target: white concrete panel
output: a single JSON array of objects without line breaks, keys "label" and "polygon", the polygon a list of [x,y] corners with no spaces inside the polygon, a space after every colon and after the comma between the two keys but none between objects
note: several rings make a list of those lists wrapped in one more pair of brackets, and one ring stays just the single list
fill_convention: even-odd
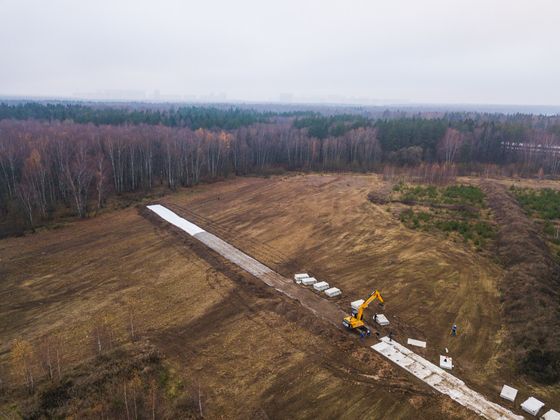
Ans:
[{"label": "white concrete panel", "polygon": [[175,213],[163,206],[159,205],[151,205],[146,207],[159,215],[163,219],[186,232],[192,236],[205,231],[199,227],[192,223],[179,216]]},{"label": "white concrete panel", "polygon": [[317,283],[317,279],[313,277],[310,277],[302,279],[302,284],[307,286],[312,285],[316,283]]},{"label": "white concrete panel", "polygon": [[426,342],[419,340],[408,338],[407,344],[415,346],[417,347],[426,348]]},{"label": "white concrete panel", "polygon": [[560,413],[552,409],[548,411],[540,418],[543,420],[560,420]]},{"label": "white concrete panel", "polygon": [[355,311],[359,310],[359,307],[364,303],[364,299],[361,299],[351,302],[351,306]]},{"label": "white concrete panel", "polygon": [[341,290],[335,287],[333,287],[324,291],[325,294],[329,297],[333,297],[341,295]]},{"label": "white concrete panel", "polygon": [[322,282],[315,283],[313,286],[314,289],[318,291],[322,291],[326,290],[330,288],[329,284],[327,282],[321,281]]},{"label": "white concrete panel", "polygon": [[300,284],[302,280],[309,277],[310,276],[306,273],[299,273],[294,275],[294,279],[296,283]]},{"label": "white concrete panel", "polygon": [[514,388],[507,385],[504,385],[500,394],[500,398],[501,397],[512,402],[514,402],[515,399],[518,392],[518,390]]},{"label": "white concrete panel", "polygon": [[532,396],[525,401],[521,404],[521,408],[525,411],[535,416],[537,416],[537,415],[540,410],[545,404]]},{"label": "white concrete panel", "polygon": [[384,314],[377,314],[376,321],[379,325],[384,326],[391,324]]},{"label": "white concrete panel", "polygon": [[440,355],[440,367],[446,369],[451,370],[453,367],[452,358],[448,356],[446,356]]}]

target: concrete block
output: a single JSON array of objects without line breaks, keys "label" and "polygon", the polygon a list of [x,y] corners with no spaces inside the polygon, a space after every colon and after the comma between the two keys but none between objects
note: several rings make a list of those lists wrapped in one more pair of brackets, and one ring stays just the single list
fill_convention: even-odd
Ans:
[{"label": "concrete block", "polygon": [[417,347],[426,348],[426,342],[414,339],[408,338],[407,344],[415,346]]},{"label": "concrete block", "polygon": [[380,325],[383,326],[389,325],[390,323],[389,321],[384,314],[377,314],[376,322]]},{"label": "concrete block", "polygon": [[525,401],[521,404],[521,408],[528,413],[537,416],[537,415],[540,410],[545,404],[542,402],[533,397],[530,397]]},{"label": "concrete block", "polygon": [[318,291],[323,291],[330,288],[329,284],[327,282],[321,281],[322,282],[315,283],[313,286],[314,289]]},{"label": "concrete block", "polygon": [[306,278],[309,278],[309,275],[306,273],[299,273],[294,275],[294,279],[296,283],[301,284],[302,280]]},{"label": "concrete block", "polygon": [[364,300],[362,299],[361,299],[351,302],[351,306],[355,311],[359,310],[359,308],[364,302]]},{"label": "concrete block", "polygon": [[518,390],[507,385],[504,385],[500,394],[500,398],[501,397],[512,402],[514,402],[515,399],[518,392]]},{"label": "concrete block", "polygon": [[317,281],[317,279],[313,277],[310,277],[302,279],[301,283],[304,285],[309,286],[315,284]]},{"label": "concrete block", "polygon": [[440,367],[446,369],[451,370],[453,367],[452,358],[447,356],[440,355]]},{"label": "concrete block", "polygon": [[540,418],[543,420],[560,420],[560,413],[552,409],[548,411]]},{"label": "concrete block", "polygon": [[333,297],[341,295],[341,290],[335,287],[333,287],[324,291],[327,296],[329,297]]}]

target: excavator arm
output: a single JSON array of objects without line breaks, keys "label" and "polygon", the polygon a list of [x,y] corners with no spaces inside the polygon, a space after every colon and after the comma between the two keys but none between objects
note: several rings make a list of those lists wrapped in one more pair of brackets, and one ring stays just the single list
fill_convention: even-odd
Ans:
[{"label": "excavator arm", "polygon": [[370,303],[377,299],[383,304],[384,300],[378,290],[375,290],[370,296],[359,308],[356,317],[358,320],[362,320],[363,315],[363,311],[368,307]]},{"label": "excavator arm", "polygon": [[368,307],[370,303],[377,299],[383,304],[384,300],[378,290],[375,290],[369,297],[366,301],[361,304],[357,311],[352,310],[352,314],[348,316],[343,319],[343,325],[348,329],[355,330],[359,330],[361,334],[365,334],[369,336],[371,331],[367,328],[362,320],[363,316],[363,311]]}]

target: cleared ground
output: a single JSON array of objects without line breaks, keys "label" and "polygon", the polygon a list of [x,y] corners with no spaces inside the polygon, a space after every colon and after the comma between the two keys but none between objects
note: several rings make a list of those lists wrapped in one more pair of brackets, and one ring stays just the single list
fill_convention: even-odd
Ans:
[{"label": "cleared ground", "polygon": [[[4,303],[0,310],[0,361],[6,384],[11,380],[8,351],[13,340],[20,337],[35,342],[52,330],[66,333],[68,365],[93,356],[92,319],[101,314],[111,314],[117,336],[125,342],[128,322],[127,301],[134,297],[138,335],[158,347],[185,395],[200,386],[205,417],[270,418],[288,417],[433,418],[471,417],[471,413],[391,366],[357,339],[312,316],[307,310],[230,265],[207,250],[136,209],[126,209],[52,231],[0,241],[0,293]],[[385,312],[395,319],[391,328],[402,343],[408,336],[429,342],[424,355],[432,360],[447,346],[455,361],[457,376],[496,401],[502,384],[515,377],[504,378],[495,358],[503,341],[498,284],[504,272],[497,263],[466,246],[438,236],[407,229],[382,206],[374,205],[366,198],[372,190],[386,187],[377,176],[335,175],[310,175],[270,178],[243,178],[195,188],[164,198],[161,202],[212,232],[285,275],[306,270],[344,291],[338,306],[347,311],[351,300],[365,297],[374,288],[380,289],[387,301]],[[534,388],[549,398],[560,395],[556,390]],[[174,394],[167,391],[160,404],[173,405]],[[451,339],[449,332],[453,322],[459,326],[459,337]],[[4,399],[3,410],[12,406]]]}]

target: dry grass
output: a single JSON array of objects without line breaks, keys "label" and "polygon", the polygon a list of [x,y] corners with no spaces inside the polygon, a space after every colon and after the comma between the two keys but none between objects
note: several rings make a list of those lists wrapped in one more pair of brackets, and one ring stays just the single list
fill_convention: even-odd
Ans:
[{"label": "dry grass", "polygon": [[[308,311],[218,258],[203,247],[132,209],[125,209],[51,231],[0,241],[1,297],[10,303],[0,309],[0,365],[8,372],[10,343],[20,336],[34,343],[50,332],[63,331],[68,335],[68,364],[92,358],[91,320],[100,314],[110,314],[118,342],[127,343],[128,299],[137,301],[137,326],[141,340],[149,340],[161,353],[171,377],[168,403],[172,409],[179,399],[193,397],[201,386],[205,417],[264,418],[298,417],[439,418],[467,417],[471,414],[388,364],[355,338],[316,319]],[[268,178],[244,178],[198,187],[165,198],[160,201],[184,209],[187,216],[287,276],[304,269],[344,290],[339,305],[346,311],[351,300],[364,297],[374,288],[380,289],[387,301],[386,312],[395,317],[391,328],[400,342],[410,337],[428,340],[427,357],[433,360],[447,346],[457,363],[456,374],[492,398],[506,379],[496,358],[504,344],[499,289],[505,271],[491,259],[453,241],[405,228],[383,205],[372,204],[367,197],[371,191],[388,187],[378,176],[312,175]],[[536,387],[535,391],[554,401],[560,391]],[[459,325],[459,337],[452,339],[448,333],[453,322]],[[531,385],[512,375],[514,385]]]},{"label": "dry grass", "polygon": [[[31,409],[29,399],[21,396],[20,378],[12,374],[9,354],[14,339],[26,339],[37,349],[44,337],[60,334],[64,338],[63,376],[72,379],[78,371],[81,376],[96,375],[100,365],[95,358],[94,324],[103,315],[109,319],[114,348],[129,348],[128,301],[135,300],[135,323],[139,342],[150,342],[161,353],[168,378],[160,391],[159,409],[162,417],[173,417],[177,410],[188,407],[193,416],[198,414],[192,403],[200,387],[205,418],[269,418],[364,417],[377,413],[398,418],[410,418],[420,408],[422,418],[470,416],[467,412],[392,367],[356,340],[318,320],[298,305],[228,265],[196,243],[187,240],[141,216],[136,209],[126,209],[81,222],[72,223],[61,229],[0,241],[2,280],[0,291],[4,302],[0,314],[0,372],[3,382],[0,409],[3,413]],[[99,387],[110,394],[89,395],[80,405],[73,399],[69,404],[82,416],[92,416],[103,399],[119,398],[122,403],[121,387],[106,384]],[[52,386],[46,380],[39,379],[36,396]],[[198,188],[191,194],[200,197],[219,185]],[[105,357],[113,358],[114,351],[104,350]],[[41,369],[34,365],[36,377],[42,377]]]}]

